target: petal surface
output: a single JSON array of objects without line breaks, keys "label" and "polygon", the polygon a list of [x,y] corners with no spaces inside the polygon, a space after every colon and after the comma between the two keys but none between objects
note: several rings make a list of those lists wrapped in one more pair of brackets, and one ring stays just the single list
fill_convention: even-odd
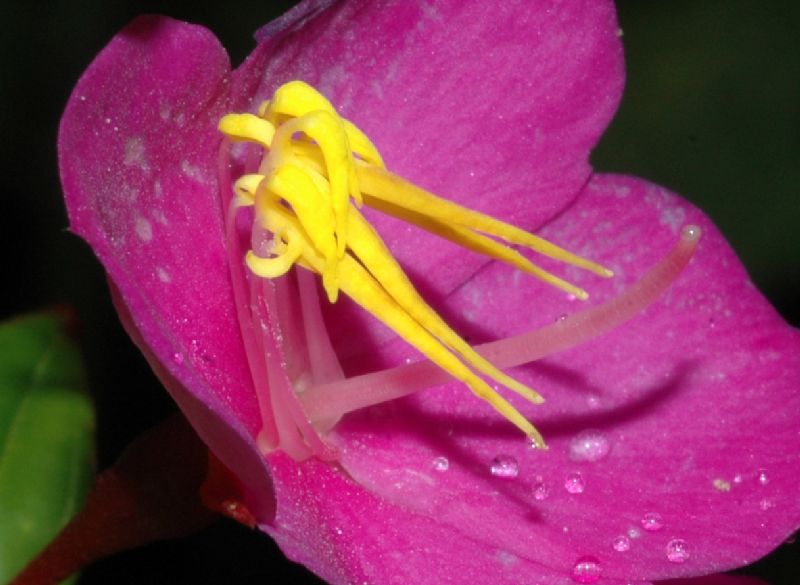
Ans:
[{"label": "petal surface", "polygon": [[741,575],[717,574],[700,577],[685,579],[670,580],[659,582],[659,585],[770,585],[762,580],[757,578]]},{"label": "petal surface", "polygon": [[[282,83],[297,77],[312,84],[332,99],[335,106],[373,139],[390,169],[437,194],[527,228],[534,228],[553,216],[575,197],[591,173],[587,157],[616,109],[624,81],[622,51],[613,3],[604,1],[530,2],[526,0],[500,3],[489,8],[481,1],[398,2],[357,0],[348,2],[306,2],[296,9],[296,16],[303,14],[302,28],[283,19],[263,33],[260,46],[235,74],[233,86],[237,97],[255,100],[240,107],[252,109]],[[480,267],[486,259],[374,212],[369,217],[428,298],[440,298]],[[388,334],[346,300],[327,313],[336,343],[343,353],[356,353],[388,338]],[[363,322],[370,335],[346,336],[346,325]]]},{"label": "petal surface", "polygon": [[[535,583],[539,585],[568,585],[573,582],[569,576],[525,559],[480,537],[483,522],[473,525],[474,534],[465,534],[432,517],[395,505],[366,491],[339,469],[313,460],[299,466],[281,454],[270,458],[280,504],[275,522],[261,527],[274,538],[288,557],[305,565],[331,584],[374,583],[397,585],[416,583],[423,585],[460,585],[466,581],[476,585],[510,585]],[[647,585],[646,582],[608,578],[602,581],[611,585]]]},{"label": "petal surface", "polygon": [[[545,453],[531,450],[517,431],[461,386],[452,384],[350,415],[337,428],[345,467],[355,480],[386,500],[438,520],[467,536],[479,525],[482,540],[566,574],[581,555],[599,558],[605,575],[620,578],[663,579],[724,570],[752,562],[780,544],[800,523],[796,483],[800,467],[794,448],[800,436],[800,335],[785,324],[755,289],[731,250],[711,223],[685,201],[659,187],[632,178],[597,175],[567,212],[547,225],[542,232],[609,265],[618,277],[602,282],[575,275],[599,303],[628,286],[673,246],[683,223],[701,224],[704,234],[696,256],[672,287],[644,312],[616,330],[578,347],[511,371],[517,378],[542,392],[548,402],[539,408],[518,404],[543,433],[551,449]],[[473,342],[508,336],[579,310],[578,303],[492,263],[448,298],[447,310]],[[400,364],[413,355],[400,342],[383,347],[381,360]],[[498,457],[516,463],[519,473],[512,479],[491,474]],[[613,548],[618,537],[626,538],[622,553]],[[438,457],[447,459],[447,471],[439,471]]]},{"label": "petal surface", "polygon": [[94,61],[75,88],[62,119],[59,137],[59,162],[71,229],[85,239],[100,259],[114,285],[122,320],[201,436],[233,471],[259,485],[268,485],[268,475],[251,439],[260,423],[236,320],[222,233],[222,219],[217,182],[218,134],[215,127],[225,108],[227,78],[230,70],[226,53],[209,30],[160,17],[140,17],[115,37]]}]

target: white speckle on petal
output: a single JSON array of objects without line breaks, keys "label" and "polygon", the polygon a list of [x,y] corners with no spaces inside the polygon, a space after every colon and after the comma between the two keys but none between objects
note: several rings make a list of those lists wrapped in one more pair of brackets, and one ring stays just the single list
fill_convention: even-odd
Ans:
[{"label": "white speckle on petal", "polygon": [[137,235],[142,241],[147,242],[151,241],[153,236],[152,227],[149,221],[140,216],[135,219],[135,230]]},{"label": "white speckle on petal", "polygon": [[150,167],[145,154],[145,147],[143,139],[137,135],[128,139],[125,145],[124,157],[123,162],[125,166],[135,167],[145,172],[149,171]]},{"label": "white speckle on petal", "polygon": [[513,566],[518,563],[518,557],[512,553],[508,551],[504,550],[497,550],[495,554],[495,558],[501,565],[505,567],[509,567]]},{"label": "white speckle on petal", "polygon": [[159,107],[159,112],[160,118],[164,121],[168,121],[171,116],[171,105],[166,102],[162,102]]},{"label": "white speckle on petal", "polygon": [[200,167],[191,164],[188,160],[185,159],[181,161],[180,166],[182,173],[189,178],[201,183],[204,183],[204,178],[203,173]]},{"label": "white speckle on petal", "polygon": [[164,213],[161,209],[154,209],[152,213],[153,219],[158,223],[165,226],[169,225],[169,221]]}]

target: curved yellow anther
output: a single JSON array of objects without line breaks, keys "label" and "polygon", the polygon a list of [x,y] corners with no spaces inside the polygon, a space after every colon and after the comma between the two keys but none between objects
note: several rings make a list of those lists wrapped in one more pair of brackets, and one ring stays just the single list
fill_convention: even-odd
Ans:
[{"label": "curved yellow anther", "polygon": [[275,132],[275,126],[268,121],[252,114],[246,113],[241,114],[227,114],[220,121],[218,125],[219,130],[232,139],[236,141],[251,141],[259,144],[266,148],[270,148]]},{"label": "curved yellow anther", "polygon": [[277,126],[281,117],[298,118],[314,111],[324,111],[334,115],[341,120],[351,148],[361,159],[373,165],[384,168],[383,160],[377,149],[367,136],[353,123],[339,116],[331,102],[311,86],[301,81],[291,81],[278,88],[270,101],[263,102],[259,109],[259,116],[263,117]]},{"label": "curved yellow anther", "polygon": [[258,256],[251,250],[247,252],[245,259],[248,267],[255,274],[263,278],[275,278],[284,274],[293,266],[303,252],[303,247],[302,238],[298,237],[290,232],[284,231],[278,237],[276,234],[276,242],[273,248],[272,252],[276,253],[275,257],[266,258]]},{"label": "curved yellow anther", "polygon": [[349,201],[350,196],[360,203],[361,197],[357,182],[353,180],[355,176],[354,161],[344,129],[339,118],[328,112],[316,110],[282,123],[275,136],[273,148],[279,166],[282,155],[290,158],[292,150],[291,143],[295,134],[302,133],[314,140],[322,154],[325,164],[326,175],[330,185],[330,193],[331,205],[336,221],[337,250],[340,258],[344,255],[347,239],[347,213],[350,208]]},{"label": "curved yellow anther", "polygon": [[271,99],[262,105],[263,110],[259,113],[268,120],[274,123],[278,122],[280,116],[295,117],[300,117],[311,111],[325,111],[332,114],[337,112],[329,100],[311,86],[304,82],[298,80],[294,80],[281,85],[274,93]]},{"label": "curved yellow anther", "polygon": [[[336,221],[330,205],[328,193],[324,194],[318,188],[319,182],[314,180],[307,171],[291,164],[285,164],[274,171],[267,179],[267,189],[290,204],[301,225],[316,249],[325,260],[325,266],[322,272],[323,284],[330,303],[336,302],[338,295],[337,263],[339,259],[335,235]],[[262,214],[269,213],[269,210],[263,210]]]},{"label": "curved yellow anther", "polygon": [[236,205],[242,207],[251,206],[255,204],[257,192],[261,184],[265,177],[259,174],[247,174],[241,176],[234,184],[234,191],[236,194]]},{"label": "curved yellow anther", "polygon": [[364,161],[379,168],[385,168],[384,162],[378,150],[365,134],[356,126],[347,119],[342,118],[342,122],[352,150]]}]

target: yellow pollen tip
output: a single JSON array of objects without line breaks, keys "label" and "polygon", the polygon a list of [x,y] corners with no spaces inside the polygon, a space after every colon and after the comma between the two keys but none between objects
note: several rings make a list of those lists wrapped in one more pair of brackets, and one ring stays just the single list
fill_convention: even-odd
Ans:
[{"label": "yellow pollen tip", "polygon": [[246,114],[228,114],[221,119],[218,125],[219,130],[233,140],[255,142],[269,149],[275,133],[275,127],[268,121],[254,115],[245,113]]},{"label": "yellow pollen tip", "polygon": [[358,210],[362,203],[433,233],[480,254],[507,263],[579,299],[588,299],[588,292],[535,265],[511,246],[524,246],[536,252],[607,278],[614,272],[514,226],[436,196],[387,171],[379,151],[361,130],[338,114],[331,102],[303,81],[292,81],[278,88],[270,100],[261,103],[257,114],[228,114],[219,121],[219,129],[232,140],[256,143],[265,151],[257,173],[242,175],[233,186],[238,206],[255,206],[255,222],[274,236],[270,245],[248,252],[244,260],[252,273],[263,278],[278,278],[297,264],[320,275],[329,301],[336,302],[340,290],[372,314],[438,366],[469,387],[472,392],[492,405],[500,414],[520,429],[537,448],[547,448],[541,435],[525,417],[483,379],[488,378],[537,405],[544,399],[530,387],[503,373],[466,343],[421,297],[375,229]]}]

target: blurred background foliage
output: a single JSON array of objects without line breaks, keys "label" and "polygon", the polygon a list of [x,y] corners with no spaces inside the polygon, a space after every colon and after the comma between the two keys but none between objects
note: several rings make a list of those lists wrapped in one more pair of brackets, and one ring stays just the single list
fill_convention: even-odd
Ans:
[{"label": "blurred background foliage", "polygon": [[[797,296],[800,287],[800,196],[800,5],[792,0],[618,0],[618,8],[627,58],[628,84],[620,111],[592,157],[598,170],[639,175],[671,188],[705,210],[724,232],[760,288],[789,322],[800,324]],[[159,421],[174,407],[122,331],[109,301],[102,270],[85,245],[67,232],[57,173],[55,142],[58,120],[70,90],[92,58],[119,29],[140,12],[156,12],[207,25],[217,34],[238,64],[252,47],[251,33],[294,3],[286,1],[253,3],[237,0],[221,3],[169,0],[158,2],[125,0],[111,3],[95,0],[28,3],[23,0],[4,0],[0,5],[0,124],[4,187],[1,237],[5,278],[0,318],[65,301],[75,307],[80,318],[82,342],[98,414],[98,458],[101,469],[110,463],[137,432]],[[286,563],[267,537],[224,522],[186,541],[157,544],[101,562],[85,573],[80,583],[192,582],[196,583],[317,582],[302,569]],[[774,585],[794,583],[798,545],[785,545],[747,572],[765,577]]]}]

